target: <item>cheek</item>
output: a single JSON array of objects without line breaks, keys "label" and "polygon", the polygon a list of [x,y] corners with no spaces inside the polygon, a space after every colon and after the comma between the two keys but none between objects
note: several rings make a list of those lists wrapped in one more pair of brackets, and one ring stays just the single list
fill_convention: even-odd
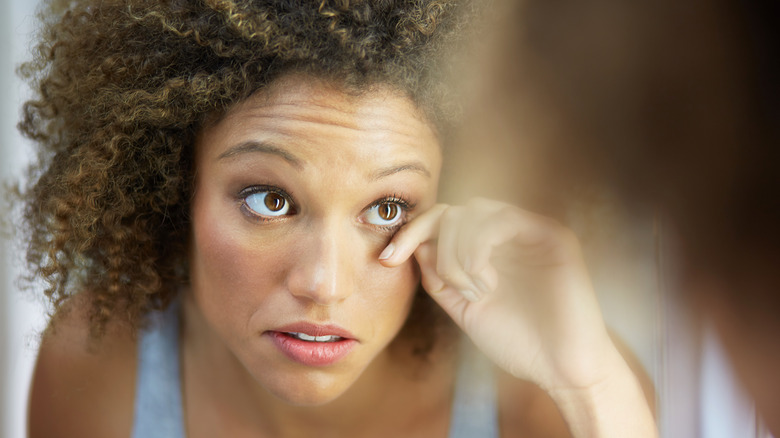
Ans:
[{"label": "cheek", "polygon": [[274,279],[279,278],[284,259],[289,256],[274,248],[245,235],[241,227],[228,220],[231,214],[219,215],[212,212],[225,210],[202,208],[198,205],[193,208],[193,224],[192,251],[190,259],[191,273],[191,287],[197,303],[206,317],[213,322],[239,323],[250,317],[254,310],[261,306],[273,290]]},{"label": "cheek", "polygon": [[366,269],[361,276],[359,300],[376,322],[382,321],[381,327],[392,335],[398,331],[406,320],[420,279],[419,271],[415,262],[411,260],[396,268],[386,268],[374,260],[366,265]]}]

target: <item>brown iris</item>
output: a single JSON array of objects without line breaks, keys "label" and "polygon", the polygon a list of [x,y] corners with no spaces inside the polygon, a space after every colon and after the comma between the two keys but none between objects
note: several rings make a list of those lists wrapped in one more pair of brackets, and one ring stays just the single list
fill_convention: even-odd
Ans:
[{"label": "brown iris", "polygon": [[397,204],[391,203],[385,203],[378,206],[378,214],[381,219],[388,221],[395,219],[397,217],[399,208]]},{"label": "brown iris", "polygon": [[286,200],[280,195],[272,192],[271,193],[267,193],[264,199],[265,206],[271,211],[275,212],[279,211],[284,208]]}]

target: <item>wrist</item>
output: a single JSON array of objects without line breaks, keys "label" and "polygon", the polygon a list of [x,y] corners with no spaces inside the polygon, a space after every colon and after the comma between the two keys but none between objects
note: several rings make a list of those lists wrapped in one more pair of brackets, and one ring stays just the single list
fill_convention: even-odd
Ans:
[{"label": "wrist", "polygon": [[555,402],[569,426],[573,436],[578,438],[591,437],[657,437],[658,433],[652,413],[638,380],[621,356],[620,363],[612,364],[609,373],[585,386],[560,386],[547,388],[547,392]]},{"label": "wrist", "polygon": [[623,357],[605,330],[603,336],[592,337],[590,342],[581,342],[574,345],[567,345],[564,349],[568,354],[564,357],[560,357],[540,369],[545,371],[537,375],[535,382],[548,393],[592,389],[596,389],[611,378],[625,372],[632,373]]}]

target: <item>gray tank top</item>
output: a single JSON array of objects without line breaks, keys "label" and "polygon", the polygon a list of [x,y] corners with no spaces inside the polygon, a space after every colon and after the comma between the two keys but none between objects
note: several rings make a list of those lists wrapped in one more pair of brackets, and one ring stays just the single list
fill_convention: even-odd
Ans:
[{"label": "gray tank top", "polygon": [[[138,365],[132,438],[185,438],[182,396],[180,384],[178,305],[173,304],[164,312],[156,313],[151,316],[149,325],[141,334],[138,349]],[[489,363],[482,356],[466,355],[459,363],[448,438],[499,438],[495,387]]]}]

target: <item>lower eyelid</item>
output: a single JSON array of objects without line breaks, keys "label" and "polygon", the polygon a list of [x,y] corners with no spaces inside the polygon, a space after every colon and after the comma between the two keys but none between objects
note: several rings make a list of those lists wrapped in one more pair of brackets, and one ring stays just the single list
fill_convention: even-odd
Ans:
[{"label": "lower eyelid", "polygon": [[267,216],[259,214],[252,209],[252,208],[248,206],[244,199],[238,201],[239,209],[244,216],[251,220],[259,222],[274,222],[283,220],[288,218],[296,214],[296,211],[291,203],[290,207],[290,211],[286,214],[278,216]]},{"label": "lower eyelid", "polygon": [[403,213],[403,217],[396,224],[384,226],[380,226],[380,227],[389,231],[396,231],[400,228],[402,227],[410,221],[410,219],[408,215],[408,212],[404,209],[402,215]]},{"label": "lower eyelid", "polygon": [[245,203],[247,202],[241,201],[239,207],[239,208],[243,215],[250,219],[254,221],[267,222],[276,219],[276,218],[264,216],[256,213]]}]

